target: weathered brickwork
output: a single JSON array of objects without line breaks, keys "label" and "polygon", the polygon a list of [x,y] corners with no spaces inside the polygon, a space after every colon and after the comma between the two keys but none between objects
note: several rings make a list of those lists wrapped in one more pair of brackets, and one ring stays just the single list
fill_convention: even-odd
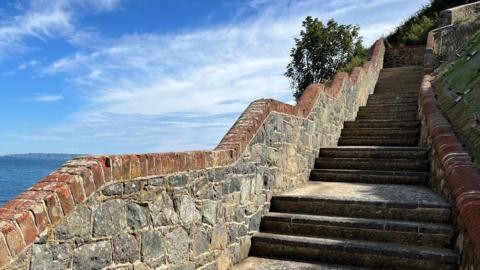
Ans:
[{"label": "weathered brickwork", "polygon": [[320,147],[336,145],[344,121],[354,119],[359,106],[365,104],[368,96],[373,90],[383,63],[384,41],[380,40],[375,44],[371,60],[353,71],[351,75],[339,72],[330,88],[320,85],[311,85],[295,107],[272,100],[259,100],[252,103],[241,116],[214,151],[156,154],[85,157],[72,160],[0,209],[0,269],[226,269],[248,256],[251,234],[259,229],[261,216],[268,210],[271,196],[306,182]]},{"label": "weathered brickwork", "polygon": [[387,48],[385,53],[384,66],[386,68],[398,67],[415,66],[424,66],[425,45],[420,45],[418,46],[408,46],[391,48]]},{"label": "weathered brickwork", "polygon": [[433,77],[428,75],[424,77],[420,97],[420,118],[422,122],[421,143],[430,146],[430,154],[431,169],[430,186],[452,202],[454,206],[452,218],[455,224],[456,238],[455,247],[461,256],[460,270],[480,269],[480,173],[473,165],[471,158],[455,135],[452,126],[443,115],[436,103],[431,84]]}]

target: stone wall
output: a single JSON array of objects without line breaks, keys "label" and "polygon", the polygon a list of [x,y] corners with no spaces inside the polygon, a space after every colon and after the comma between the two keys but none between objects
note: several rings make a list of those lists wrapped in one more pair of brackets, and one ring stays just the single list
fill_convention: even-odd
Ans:
[{"label": "stone wall", "polygon": [[310,85],[297,105],[292,106],[272,100],[259,100],[252,103],[240,117],[215,150],[177,153],[83,157],[72,160],[0,209],[0,269],[195,269],[227,269],[248,255],[252,233],[258,230],[261,216],[268,210],[270,198],[274,194],[294,187],[307,181],[320,147],[336,145],[344,121],[354,119],[360,105],[365,105],[369,94],[373,92],[383,61],[384,49],[383,40],[378,40],[374,47],[371,60],[353,70],[352,74],[338,73],[330,88],[320,85]]},{"label": "stone wall", "polygon": [[480,1],[478,1],[473,3],[459,6],[449,9],[440,12],[437,24],[438,28],[448,26],[452,24],[458,24],[462,22],[477,19],[480,15]]},{"label": "stone wall", "polygon": [[387,68],[397,67],[412,66],[424,66],[425,45],[421,45],[417,46],[407,46],[391,48],[387,48],[385,54],[384,67]]},{"label": "stone wall", "polygon": [[419,99],[420,117],[422,123],[421,138],[421,144],[430,146],[430,155],[431,169],[430,186],[452,202],[453,208],[452,220],[455,228],[455,248],[461,256],[460,270],[480,269],[480,173],[473,165],[472,160],[457,138],[450,123],[445,117],[436,103],[435,96],[431,84],[433,76],[427,75],[423,81]]},{"label": "stone wall", "polygon": [[439,17],[438,28],[429,32],[427,42],[427,49],[425,59],[426,64],[429,68],[433,68],[438,61],[449,61],[455,58],[459,52],[463,49],[467,42],[476,32],[480,30],[480,1],[474,3],[460,6],[450,9],[441,12]]}]

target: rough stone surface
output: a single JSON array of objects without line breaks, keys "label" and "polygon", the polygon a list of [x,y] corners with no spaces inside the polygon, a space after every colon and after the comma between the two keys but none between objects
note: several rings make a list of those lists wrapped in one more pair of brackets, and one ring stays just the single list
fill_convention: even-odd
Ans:
[{"label": "rough stone surface", "polygon": [[126,217],[126,206],[124,201],[119,199],[114,199],[102,203],[96,210],[94,214],[94,219],[93,230],[94,236],[105,236],[114,235],[124,230],[127,224]]},{"label": "rough stone surface", "polygon": [[189,225],[198,221],[202,218],[201,217],[200,213],[196,207],[195,201],[189,196],[185,195],[182,195],[182,196],[175,198],[175,205],[177,210],[179,214],[180,219],[184,224]]},{"label": "rough stone surface", "polygon": [[112,263],[112,244],[108,241],[103,241],[81,246],[74,251],[73,262],[73,270],[95,270],[104,268]]},{"label": "rough stone surface", "polygon": [[57,239],[64,240],[70,239],[75,237],[84,238],[88,237],[91,233],[91,210],[84,206],[80,205],[72,215],[66,218],[64,222],[57,227],[55,233]]},{"label": "rough stone surface", "polygon": [[148,220],[146,214],[145,215],[146,210],[141,206],[135,203],[129,203],[127,206],[127,225],[131,228],[135,229],[139,229],[148,226]]},{"label": "rough stone surface", "polygon": [[157,231],[146,231],[142,233],[142,246],[141,250],[142,256],[142,260],[147,264],[152,267],[157,267],[164,264],[165,258],[165,238],[161,232]]},{"label": "rough stone surface", "polygon": [[181,228],[177,228],[171,232],[166,235],[167,258],[170,263],[175,265],[184,263],[188,258],[188,253],[186,252],[189,248],[189,240],[187,232]]},{"label": "rough stone surface", "polygon": [[122,234],[113,240],[114,251],[113,256],[113,260],[117,263],[124,263],[133,262],[139,259],[139,250],[138,243],[135,237],[131,235],[127,234]]},{"label": "rough stone surface", "polygon": [[149,205],[149,207],[153,223],[153,225],[157,227],[167,225],[172,225],[178,223],[178,215],[175,211],[173,206],[173,202],[169,196],[166,192],[162,192],[158,199]]}]

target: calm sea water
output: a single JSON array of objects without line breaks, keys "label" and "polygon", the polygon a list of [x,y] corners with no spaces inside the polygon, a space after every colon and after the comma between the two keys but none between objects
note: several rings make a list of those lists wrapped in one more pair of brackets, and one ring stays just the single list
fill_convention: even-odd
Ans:
[{"label": "calm sea water", "polygon": [[0,206],[14,198],[19,194],[27,189],[47,175],[62,165],[67,159],[55,159],[33,158],[20,158],[0,157]]}]

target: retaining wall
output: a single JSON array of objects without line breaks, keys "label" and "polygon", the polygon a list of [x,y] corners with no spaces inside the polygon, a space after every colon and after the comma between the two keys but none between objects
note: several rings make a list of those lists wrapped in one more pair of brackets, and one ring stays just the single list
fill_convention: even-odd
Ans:
[{"label": "retaining wall", "polygon": [[[480,269],[480,173],[474,166],[471,158],[455,134],[452,126],[438,106],[432,86],[433,76],[425,75],[419,97],[419,116],[422,122],[421,143],[430,146],[431,177],[430,186],[452,202],[453,208],[452,220],[454,224],[455,232],[454,244],[461,257],[460,270]],[[472,4],[458,7],[447,11],[450,19],[450,26],[433,30],[429,33],[425,57],[425,68],[426,72],[432,71],[435,63],[435,54],[445,53],[453,58],[459,45],[464,46],[466,40],[478,30],[472,30],[478,26],[478,21],[465,25],[466,28],[456,27],[451,23],[453,19],[464,13],[473,16],[478,16],[480,7],[480,1]],[[450,39],[459,38],[458,43],[444,40],[444,46],[438,47],[441,43],[438,39],[444,37],[440,34],[446,27],[450,29]],[[444,19],[440,24],[446,24]]]},{"label": "retaining wall", "polygon": [[427,46],[425,60],[426,66],[432,69],[437,61],[449,61],[455,58],[459,51],[463,49],[470,37],[480,30],[480,1],[477,2],[460,6],[450,9],[441,12],[439,17],[438,28],[429,32],[427,40]]},{"label": "retaining wall", "polygon": [[375,43],[371,60],[353,70],[352,74],[338,73],[331,87],[316,84],[309,86],[295,107],[272,100],[257,100],[246,109],[215,150],[194,152],[83,157],[72,160],[0,209],[0,269],[195,269],[227,269],[247,256],[252,233],[258,230],[261,216],[268,210],[270,198],[274,194],[294,187],[307,181],[320,147],[336,145],[344,122],[355,118],[359,106],[365,105],[369,94],[373,92],[383,62],[384,50],[383,39]]},{"label": "retaining wall", "polygon": [[424,66],[425,45],[414,45],[412,46],[406,46],[390,48],[386,49],[384,60],[384,67],[387,68],[399,67],[414,66]]}]

